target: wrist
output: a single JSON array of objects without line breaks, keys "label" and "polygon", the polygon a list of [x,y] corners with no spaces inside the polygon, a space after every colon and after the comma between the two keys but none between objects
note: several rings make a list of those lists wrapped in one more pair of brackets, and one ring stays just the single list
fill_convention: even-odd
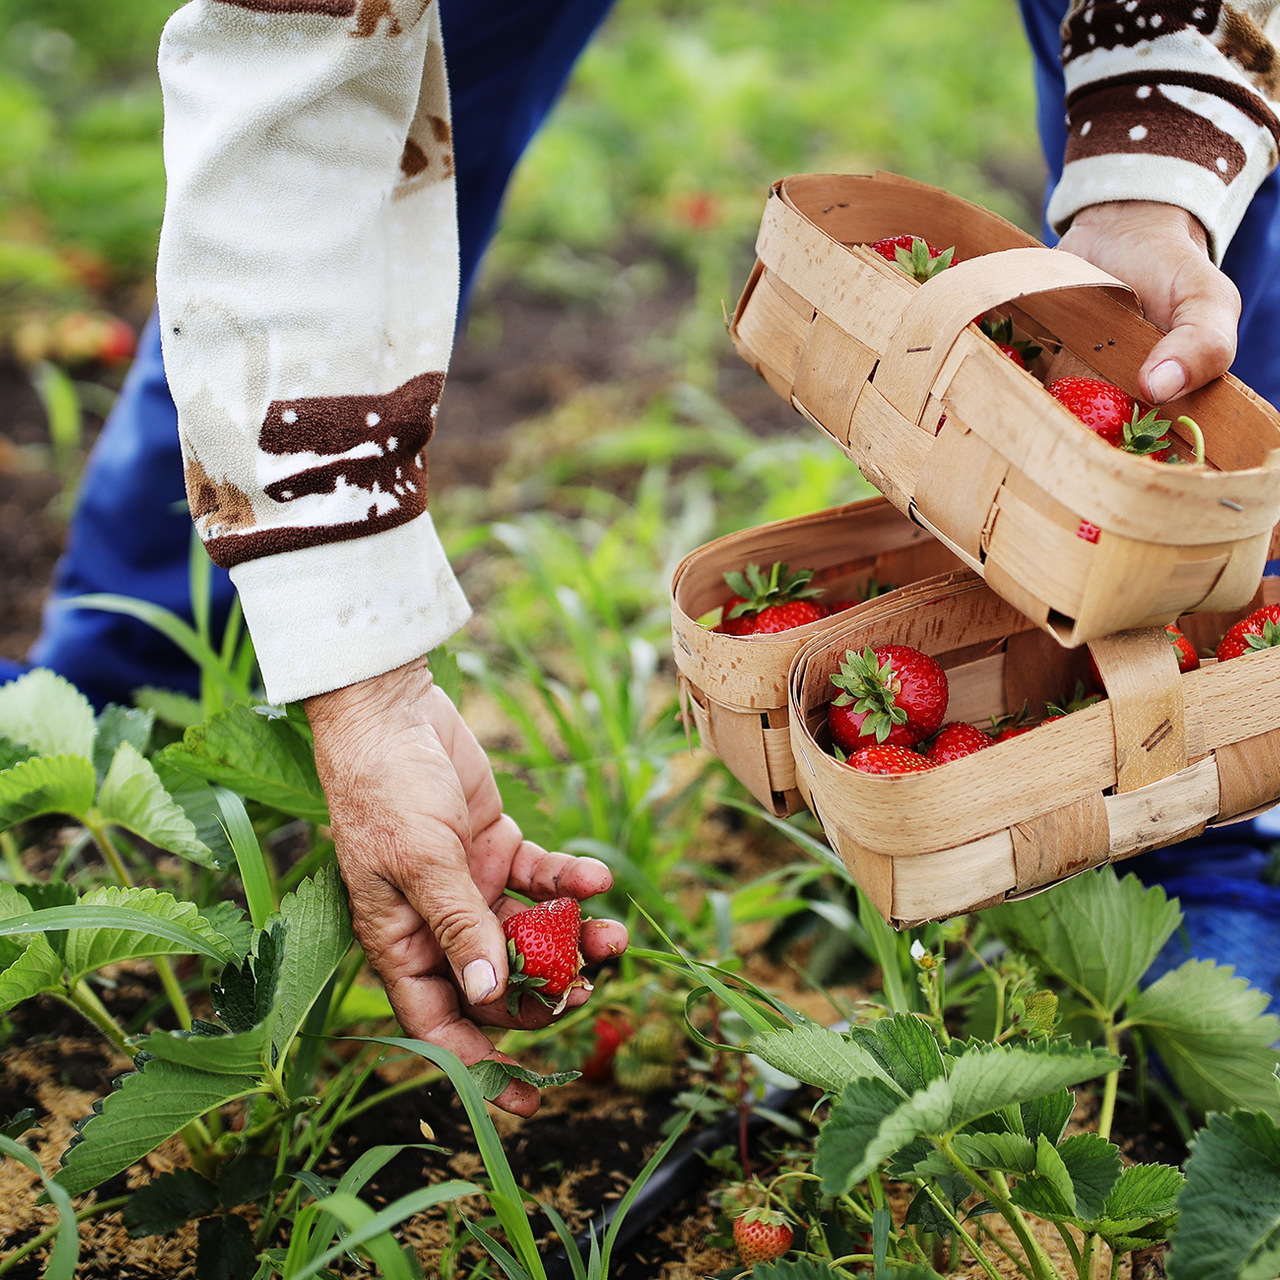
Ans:
[{"label": "wrist", "polygon": [[323,734],[337,727],[374,723],[391,713],[421,706],[423,700],[434,684],[426,656],[422,656],[388,671],[306,699],[303,706],[314,732]]},{"label": "wrist", "polygon": [[1069,230],[1093,233],[1130,229],[1143,234],[1157,236],[1171,234],[1184,234],[1203,252],[1208,253],[1208,237],[1205,228],[1198,218],[1187,210],[1175,204],[1145,200],[1119,200],[1084,206],[1074,216]]}]

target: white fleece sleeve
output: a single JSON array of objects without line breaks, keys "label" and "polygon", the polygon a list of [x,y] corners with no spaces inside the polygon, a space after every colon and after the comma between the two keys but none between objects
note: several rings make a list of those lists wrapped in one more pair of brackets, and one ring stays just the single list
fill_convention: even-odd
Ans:
[{"label": "white fleece sleeve", "polygon": [[1195,215],[1206,229],[1213,259],[1219,263],[1258,187],[1277,162],[1280,127],[1280,63],[1276,48],[1280,27],[1275,0],[1074,0],[1063,28],[1063,61],[1067,87],[1068,137],[1062,176],[1047,210],[1050,223],[1061,233],[1084,206],[1121,200],[1146,200],[1180,206]]},{"label": "white fleece sleeve", "polygon": [[419,656],[454,633],[470,614],[426,510],[426,452],[453,342],[458,290],[456,210],[447,93],[437,11],[431,0],[193,0],[170,18],[160,49],[168,191],[156,274],[166,373],[178,408],[188,495],[194,520],[212,559],[232,572],[271,700],[292,701],[377,675]]}]

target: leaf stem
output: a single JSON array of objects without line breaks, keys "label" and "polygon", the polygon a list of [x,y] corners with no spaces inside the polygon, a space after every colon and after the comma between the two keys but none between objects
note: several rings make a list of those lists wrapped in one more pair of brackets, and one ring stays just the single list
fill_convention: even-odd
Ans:
[{"label": "leaf stem", "polygon": [[[1109,1142],[1116,1106],[1119,1078],[1121,1067],[1117,1066],[1113,1071],[1109,1072],[1105,1078],[1103,1095],[1099,1115],[1097,1133],[1105,1140]],[[1113,1016],[1109,1015],[1102,1019],[1103,1030],[1106,1047],[1109,1053],[1116,1058],[1120,1058],[1120,1033]]]},{"label": "leaf stem", "polygon": [[11,831],[0,832],[0,850],[13,882],[17,884],[33,883],[33,878],[23,864],[17,843]]},{"label": "leaf stem", "polygon": [[121,1029],[86,980],[81,979],[65,996],[59,992],[51,993],[88,1020],[102,1033],[116,1050],[127,1057],[132,1058],[133,1054]]},{"label": "leaf stem", "polygon": [[1192,432],[1195,463],[1196,467],[1203,466],[1205,462],[1205,440],[1202,430],[1194,420],[1185,415],[1178,418],[1177,422],[1186,426]]},{"label": "leaf stem", "polygon": [[919,1184],[950,1224],[957,1235],[968,1249],[974,1259],[982,1268],[990,1280],[1001,1280],[999,1273],[979,1245],[967,1231],[951,1208],[927,1181],[922,1180]]},{"label": "leaf stem", "polygon": [[[5,1274],[26,1258],[50,1242],[57,1234],[60,1228],[60,1222],[55,1222],[51,1227],[33,1237],[4,1258],[0,1263],[0,1275]],[[128,1194],[99,1202],[81,1209],[75,1213],[74,1219],[77,1224],[123,1207],[129,1199]]]}]

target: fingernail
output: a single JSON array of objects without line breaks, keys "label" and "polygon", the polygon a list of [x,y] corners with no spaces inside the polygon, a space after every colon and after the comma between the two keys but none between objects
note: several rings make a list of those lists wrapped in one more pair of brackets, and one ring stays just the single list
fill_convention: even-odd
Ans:
[{"label": "fingernail", "polygon": [[492,964],[484,959],[477,959],[470,962],[464,967],[462,975],[464,991],[469,1002],[478,1003],[493,992],[497,985],[496,973]]},{"label": "fingernail", "polygon": [[1183,390],[1186,384],[1186,375],[1180,363],[1174,360],[1165,360],[1156,366],[1151,372],[1148,379],[1152,397],[1157,403],[1162,404],[1177,397]]}]

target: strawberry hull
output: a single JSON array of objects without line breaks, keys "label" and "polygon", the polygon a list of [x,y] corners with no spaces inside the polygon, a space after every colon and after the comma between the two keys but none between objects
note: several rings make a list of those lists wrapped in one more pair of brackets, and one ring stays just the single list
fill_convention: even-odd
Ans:
[{"label": "strawberry hull", "polygon": [[[1257,588],[1280,511],[1280,413],[1229,375],[1160,409],[1163,418],[1193,417],[1205,431],[1207,466],[1176,466],[1120,452],[1092,433],[1044,389],[1047,383],[1071,376],[1099,377],[1137,398],[1136,374],[1161,332],[1137,315],[1133,294],[1116,280],[1075,256],[1048,249],[1005,220],[945,192],[887,174],[796,176],[777,183],[765,207],[756,261],[730,328],[739,352],[793,407],[828,434],[892,503],[938,536],[998,593],[1063,645],[1072,646],[1128,628],[1162,625],[1191,610],[1218,611],[1244,606]],[[956,246],[955,264],[920,285],[867,246],[904,224],[938,246]],[[1014,335],[1043,348],[1026,369],[1019,368],[970,321],[995,311],[1011,320]],[[1172,448],[1184,462],[1193,454],[1186,427],[1175,427]]]},{"label": "strawberry hull", "polygon": [[[900,926],[966,913],[1044,888],[1080,871],[1193,836],[1214,823],[1239,820],[1280,800],[1280,650],[1268,650],[1181,674],[1163,626],[1093,640],[1087,649],[1065,650],[967,571],[916,585],[910,598],[888,599],[809,641],[796,656],[790,674],[790,725],[798,788],[852,875],[887,920]],[[1103,700],[961,759],[913,775],[875,776],[853,771],[832,756],[826,718],[830,679],[848,649],[885,643],[909,644],[931,654],[946,669],[951,692],[948,718],[982,727],[1025,706],[1036,721],[1096,664],[1108,694]],[[1280,598],[1280,579],[1266,579],[1253,601],[1237,611],[1184,616],[1180,625],[1203,652],[1252,606]]]},{"label": "strawberry hull", "polygon": [[[787,675],[793,657],[804,644],[837,621],[857,615],[874,603],[909,590],[915,582],[962,565],[944,546],[878,496],[864,501],[731,534],[693,551],[677,566],[672,584],[673,647],[685,720],[697,728],[703,745],[716,754],[761,804],[780,817],[805,807],[796,783],[788,730]],[[736,636],[714,631],[698,622],[732,598],[723,577],[750,562],[769,564],[777,561],[815,570],[813,582],[830,602],[861,601],[872,587],[895,590],[793,630],[772,634]]]}]

